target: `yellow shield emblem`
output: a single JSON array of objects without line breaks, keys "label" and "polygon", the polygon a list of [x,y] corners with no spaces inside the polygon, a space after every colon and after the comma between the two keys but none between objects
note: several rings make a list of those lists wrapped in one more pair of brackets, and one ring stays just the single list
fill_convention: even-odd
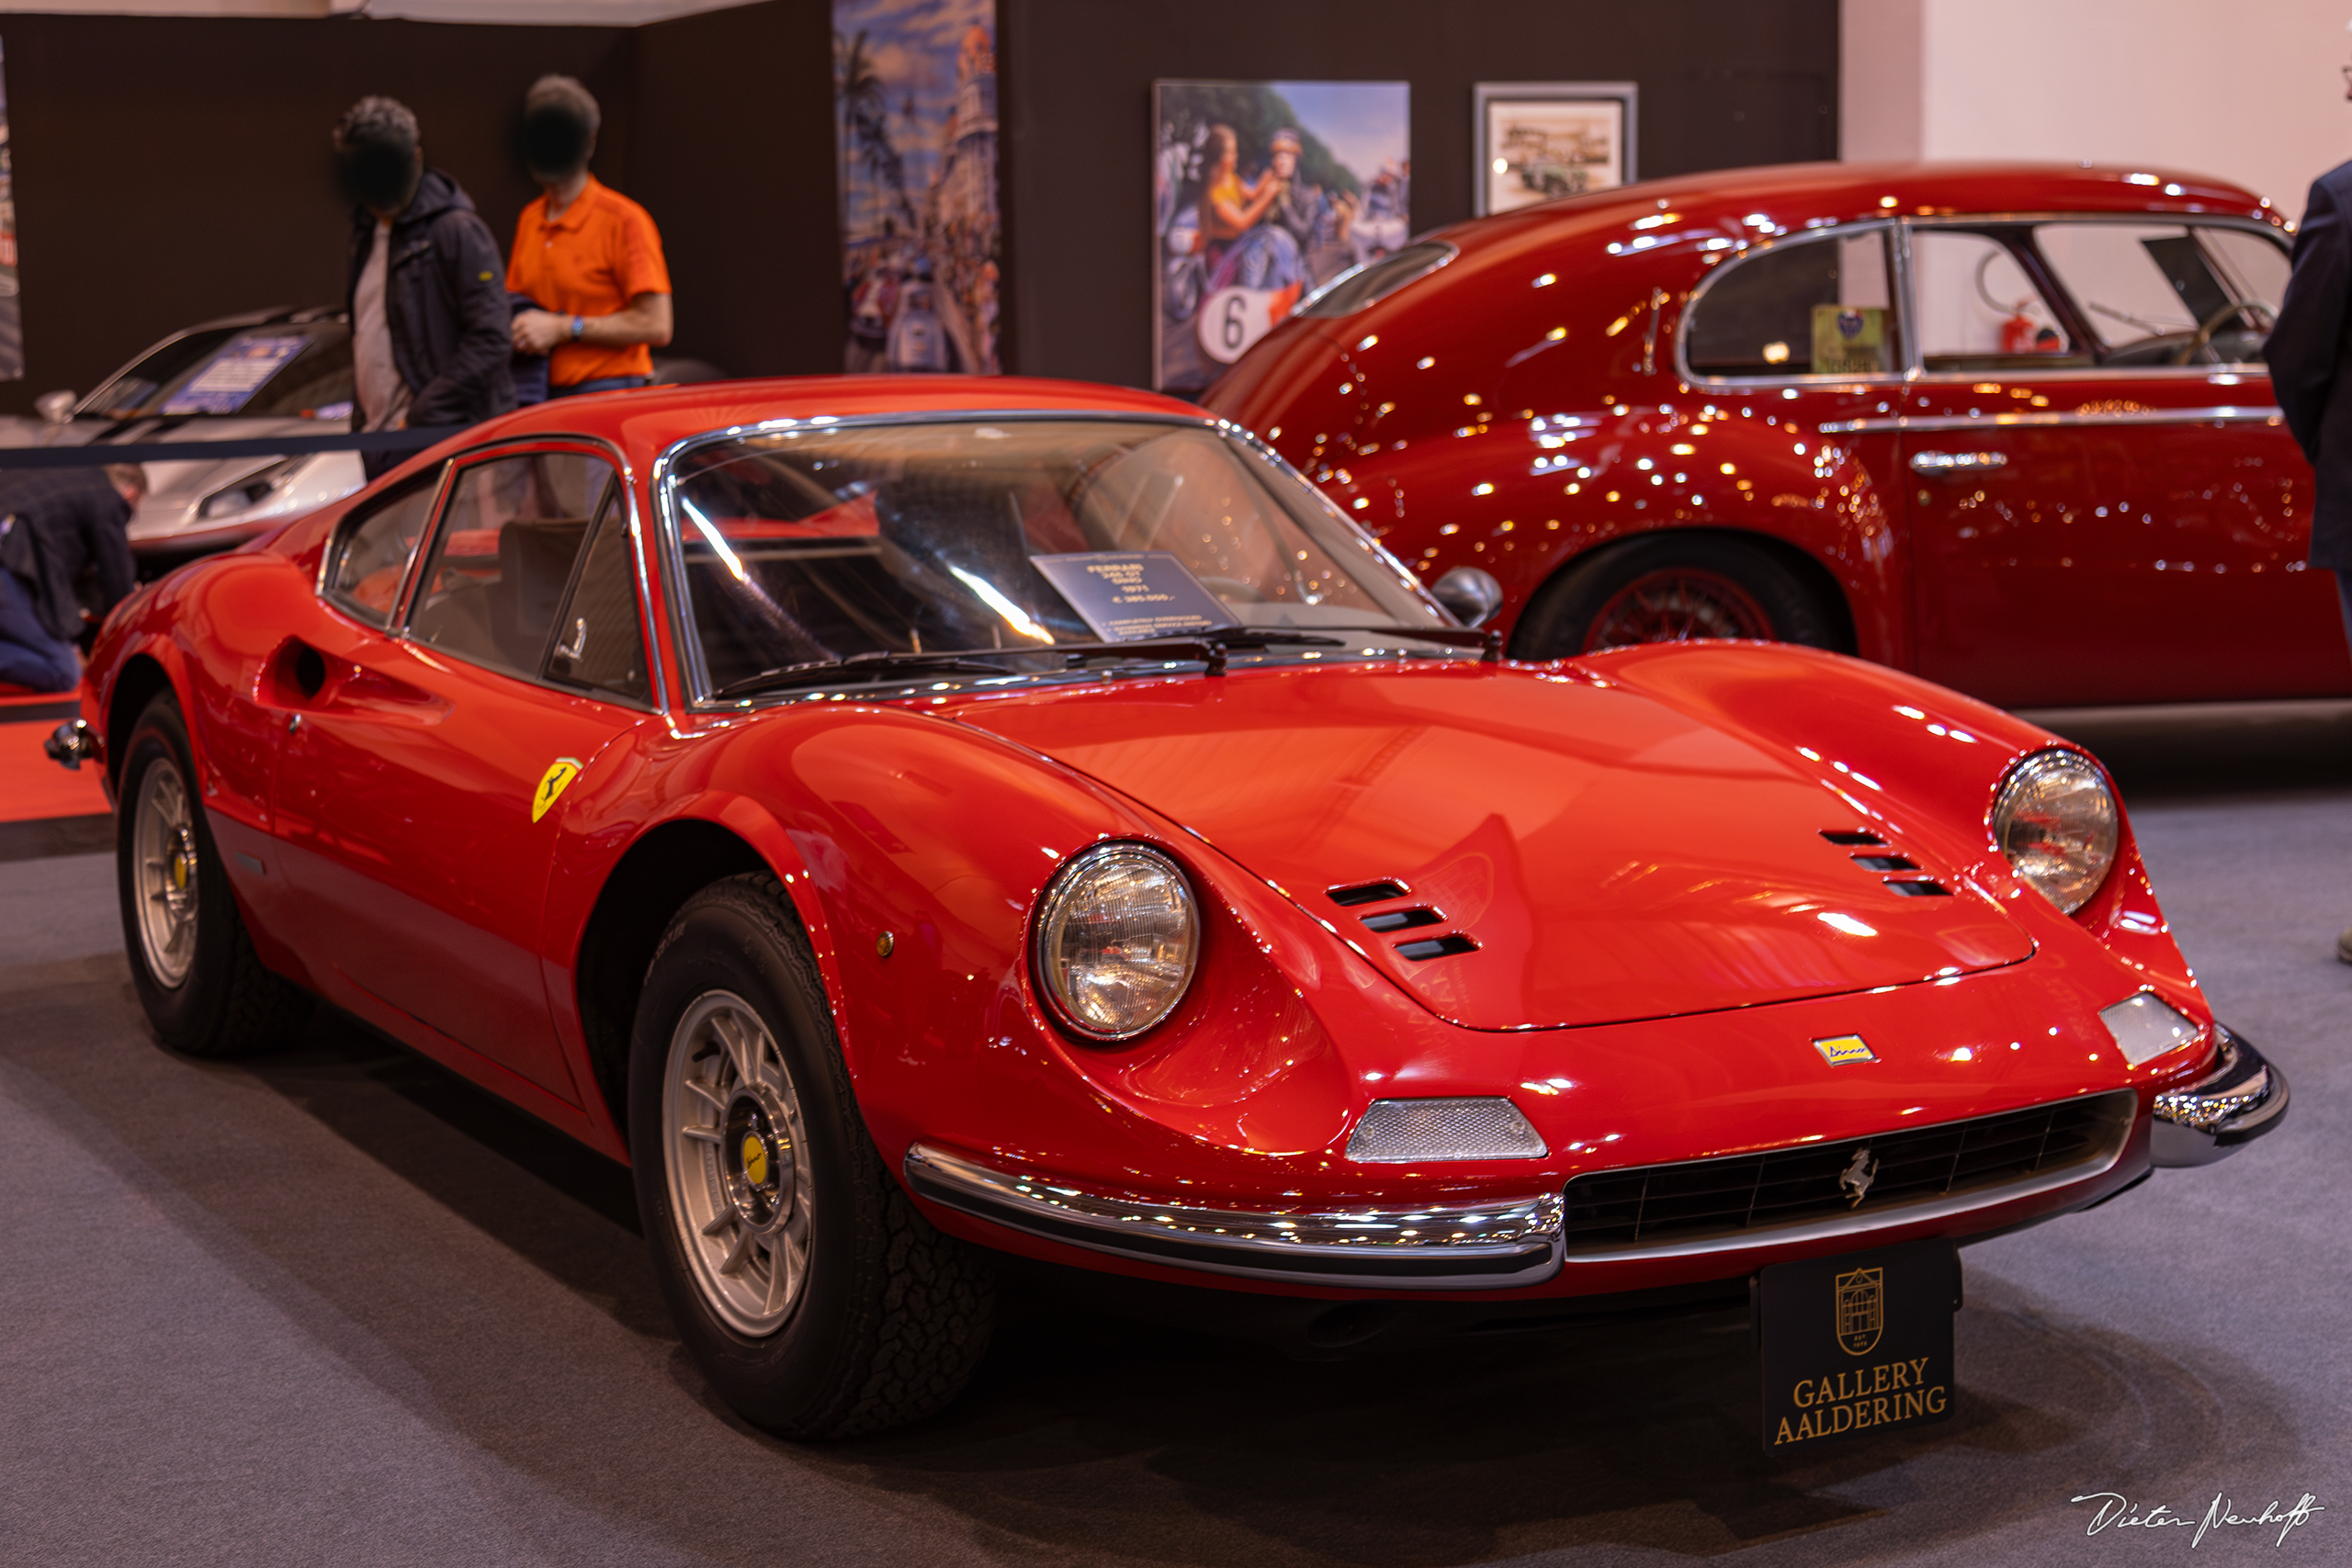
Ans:
[{"label": "yellow shield emblem", "polygon": [[582,769],[582,764],[577,758],[559,758],[541,778],[532,797],[531,817],[535,823],[542,818]]},{"label": "yellow shield emblem", "polygon": [[1836,1332],[1842,1348],[1849,1355],[1860,1356],[1869,1353],[1879,1342],[1884,1325],[1883,1269],[1869,1268],[1837,1275],[1834,1280]]}]

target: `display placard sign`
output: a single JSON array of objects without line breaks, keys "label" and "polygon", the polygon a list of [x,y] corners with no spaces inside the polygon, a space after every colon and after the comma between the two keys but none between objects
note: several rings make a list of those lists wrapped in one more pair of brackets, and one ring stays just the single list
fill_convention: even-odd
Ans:
[{"label": "display placard sign", "polygon": [[1768,1267],[1757,1275],[1763,1377],[1762,1447],[1776,1457],[1806,1450],[1827,1439],[1950,1419],[1954,1385],[1953,1315],[1961,1302],[1961,1275],[1956,1248],[1949,1240],[1935,1239]]},{"label": "display placard sign", "polygon": [[264,384],[307,345],[310,338],[301,334],[246,334],[232,339],[171,396],[161,412],[167,415],[210,414],[236,414]]},{"label": "display placard sign", "polygon": [[1184,635],[1236,626],[1237,622],[1175,554],[1160,551],[1074,553],[1032,556],[1031,561],[1101,639],[1106,642]]}]

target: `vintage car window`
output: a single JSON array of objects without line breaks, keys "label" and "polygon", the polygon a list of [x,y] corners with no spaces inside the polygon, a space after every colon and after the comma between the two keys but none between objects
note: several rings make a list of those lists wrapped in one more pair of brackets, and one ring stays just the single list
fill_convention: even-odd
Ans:
[{"label": "vintage car window", "polygon": [[550,652],[552,635],[592,519],[619,483],[610,465],[600,457],[571,451],[541,451],[478,462],[458,471],[411,614],[411,633],[420,641],[468,661],[530,679],[537,679]]},{"label": "vintage car window", "polygon": [[1859,234],[1832,234],[1781,242],[1751,254],[1724,269],[1693,302],[1681,327],[1687,363],[1695,374],[1713,378],[1779,379],[1802,375],[1855,377],[1895,374],[1904,363],[1891,287],[1886,231],[1876,229]]},{"label": "vintage car window", "polygon": [[2016,251],[1997,232],[1921,227],[1911,235],[1914,326],[1924,368],[1931,372],[1986,372],[2088,366],[2094,362],[2086,349],[2073,344],[2061,319],[2030,277]]},{"label": "vintage car window", "polygon": [[2101,366],[2120,368],[2172,365],[2257,364],[2284,288],[2288,267],[2284,248],[2260,233],[2217,225],[2177,222],[2057,221],[2035,226],[2035,242],[2060,283],[2075,299],[2102,340]]},{"label": "vintage car window", "polygon": [[1033,556],[1108,551],[1170,551],[1245,626],[1430,627],[1445,625],[1385,554],[1307,485],[1222,434],[1194,425],[1136,421],[1005,418],[998,421],[813,428],[737,438],[699,447],[679,459],[671,490],[695,637],[711,689],[766,670],[869,653],[1028,649],[1093,639],[1095,634],[1031,562]]},{"label": "vintage car window", "polygon": [[1367,308],[1451,261],[1457,253],[1455,246],[1441,242],[1427,242],[1402,248],[1387,256],[1345,271],[1305,299],[1294,313],[1301,316],[1324,318],[1347,316]]},{"label": "vintage car window", "polygon": [[148,417],[345,418],[349,415],[354,382],[348,328],[340,321],[327,320],[196,331],[161,345],[85,400],[81,412],[117,420]]},{"label": "vintage car window", "polygon": [[339,522],[328,549],[322,581],[324,596],[354,617],[379,627],[388,626],[403,580],[426,527],[444,468],[436,466],[356,506]]},{"label": "vintage car window", "polygon": [[555,682],[603,691],[641,703],[651,700],[624,490],[617,484],[606,488],[568,601],[558,620],[559,632],[548,655],[547,677]]}]

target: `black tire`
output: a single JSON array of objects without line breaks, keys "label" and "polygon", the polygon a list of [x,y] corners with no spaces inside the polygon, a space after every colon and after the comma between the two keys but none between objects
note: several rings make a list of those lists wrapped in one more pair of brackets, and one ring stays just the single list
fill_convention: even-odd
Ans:
[{"label": "black tire", "polygon": [[[642,1223],[662,1287],[687,1349],[719,1396],[751,1421],[787,1438],[832,1438],[877,1430],[931,1415],[958,1393],[984,1355],[993,1318],[993,1284],[984,1254],[933,1229],[890,1176],[861,1117],[833,1030],[822,980],[787,895],[773,876],[746,874],[700,891],[673,918],[650,964],[636,1017],[630,1059],[629,1137]],[[754,1021],[765,1033],[751,1048],[769,1075],[760,1100],[739,1070],[742,1058],[720,1044],[714,1015],[740,1032]],[[688,1142],[664,1099],[711,1120],[707,1141]],[[731,1277],[711,1260],[732,1247],[742,1258]],[[744,1217],[778,1228],[755,1244]],[[775,1288],[778,1270],[797,1282],[793,1294]],[[686,1078],[718,1088],[717,1095],[682,1088]],[[798,1243],[789,1239],[790,1219],[806,1220]],[[744,1315],[782,1313],[746,1328]]]},{"label": "black tire", "polygon": [[[1513,632],[1512,657],[1536,660],[1567,657],[1634,641],[1679,640],[1697,637],[1747,636],[1842,651],[1847,642],[1842,617],[1787,566],[1760,547],[1713,533],[1664,531],[1599,549],[1574,562],[1541,588]],[[1684,615],[1657,614],[1640,618],[1624,614],[1629,599],[1653,583],[1673,594],[1676,583],[1688,585]],[[1623,628],[1645,617],[1649,635],[1606,636],[1607,625]]]},{"label": "black tire", "polygon": [[[116,817],[119,897],[127,952],[139,998],[162,1043],[191,1057],[224,1057],[277,1049],[292,1042],[314,1010],[314,998],[266,968],[253,948],[201,807],[184,717],[172,692],[156,694],[133,725],[124,750]],[[186,897],[185,914],[167,918],[175,928],[175,941],[163,942],[142,919],[142,908],[165,902],[158,889],[142,886],[141,825],[163,826],[149,792],[168,786],[178,790],[182,808],[167,839],[164,876],[178,878],[174,893]]]}]

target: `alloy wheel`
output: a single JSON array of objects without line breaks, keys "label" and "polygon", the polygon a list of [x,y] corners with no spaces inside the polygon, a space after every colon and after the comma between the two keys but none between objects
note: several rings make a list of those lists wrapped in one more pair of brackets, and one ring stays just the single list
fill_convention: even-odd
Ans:
[{"label": "alloy wheel", "polygon": [[197,949],[199,872],[192,803],[179,768],[168,759],[159,759],[151,763],[141,780],[134,807],[133,848],[138,908],[138,926],[143,959],[154,982],[168,991],[187,982]]}]

